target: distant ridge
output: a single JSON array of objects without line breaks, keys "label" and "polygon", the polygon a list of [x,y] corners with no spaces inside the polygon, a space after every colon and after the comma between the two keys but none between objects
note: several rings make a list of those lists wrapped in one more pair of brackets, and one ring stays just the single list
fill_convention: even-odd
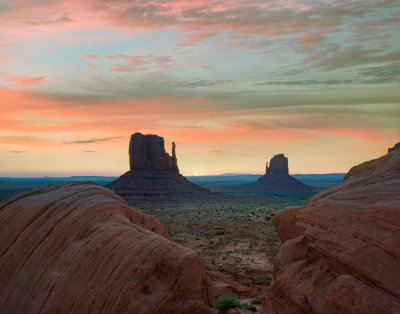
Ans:
[{"label": "distant ridge", "polygon": [[[231,180],[240,181],[254,181],[264,175],[260,174],[252,174],[224,174],[212,175],[186,176],[187,179],[191,181],[196,183],[203,182],[214,182],[233,181]],[[309,174],[303,173],[305,174],[292,174],[291,176],[301,181],[310,182],[317,180],[318,181],[336,181],[341,182],[346,174],[344,173],[329,173],[313,174]]]}]

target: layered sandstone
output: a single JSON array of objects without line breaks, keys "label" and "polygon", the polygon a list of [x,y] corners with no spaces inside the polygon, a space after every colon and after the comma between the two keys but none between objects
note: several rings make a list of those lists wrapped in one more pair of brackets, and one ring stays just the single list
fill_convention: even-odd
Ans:
[{"label": "layered sandstone", "polygon": [[302,206],[295,208],[291,207],[278,212],[274,219],[274,224],[283,243],[275,261],[275,277],[271,291],[267,292],[264,313],[400,313],[400,155],[400,150],[352,168],[345,177],[343,183],[315,195]]},{"label": "layered sandstone", "polygon": [[175,143],[172,143],[172,156],[165,152],[164,143],[164,139],[156,135],[144,135],[140,133],[136,133],[131,136],[129,147],[129,152],[130,170],[121,176],[116,180],[106,186],[124,198],[131,204],[135,205],[142,204],[163,204],[167,203],[171,204],[193,202],[214,202],[227,198],[220,194],[212,192],[204,188],[189,181],[180,174],[177,163]]},{"label": "layered sandstone", "polygon": [[169,240],[168,235],[158,220],[129,207],[123,199],[107,189],[90,182],[72,182],[59,185],[43,187],[22,193],[0,204],[0,313],[212,313],[209,283],[204,263],[197,254]]}]

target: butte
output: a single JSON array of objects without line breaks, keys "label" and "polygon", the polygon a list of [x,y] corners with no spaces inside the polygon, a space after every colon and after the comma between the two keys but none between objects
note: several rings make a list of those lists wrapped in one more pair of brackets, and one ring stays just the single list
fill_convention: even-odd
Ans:
[{"label": "butte", "polygon": [[135,133],[131,135],[129,146],[129,154],[130,170],[123,174],[117,179],[105,186],[123,197],[130,205],[147,204],[160,204],[171,203],[169,204],[208,202],[215,202],[227,198],[223,195],[218,193],[214,193],[204,188],[189,181],[179,173],[175,151],[176,147],[174,141],[172,144],[172,156],[166,153],[164,145],[164,138],[153,134],[146,135],[139,133]]},{"label": "butte", "polygon": [[265,175],[261,177],[255,182],[248,184],[244,184],[240,185],[230,186],[229,189],[251,191],[312,191],[313,188],[301,182],[289,175],[288,158],[283,155],[285,154],[277,154],[270,160],[269,167],[267,161],[266,166],[266,170]]}]

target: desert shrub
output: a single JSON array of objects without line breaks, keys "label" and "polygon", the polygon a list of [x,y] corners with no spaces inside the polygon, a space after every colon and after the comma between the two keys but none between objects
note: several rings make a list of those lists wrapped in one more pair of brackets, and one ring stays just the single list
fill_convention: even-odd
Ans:
[{"label": "desert shrub", "polygon": [[245,309],[249,310],[253,312],[256,312],[257,310],[255,306],[253,305],[248,305],[244,307],[246,308]]},{"label": "desert shrub", "polygon": [[222,313],[228,309],[237,307],[241,308],[241,304],[237,296],[222,296],[216,300],[215,304],[216,310],[217,308],[218,313]]},{"label": "desert shrub", "polygon": [[263,302],[263,298],[258,297],[254,299],[250,302],[253,304],[262,304]]}]

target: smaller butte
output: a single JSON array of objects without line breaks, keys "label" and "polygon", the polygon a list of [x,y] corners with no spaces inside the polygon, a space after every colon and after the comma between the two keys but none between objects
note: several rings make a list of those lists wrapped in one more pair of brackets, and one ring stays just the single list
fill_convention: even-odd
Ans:
[{"label": "smaller butte", "polygon": [[269,167],[267,161],[266,166],[266,170],[265,175],[261,177],[255,182],[248,184],[237,185],[228,187],[231,189],[237,190],[252,191],[313,191],[312,187],[301,182],[289,175],[288,158],[283,154],[277,154],[270,160]]}]

